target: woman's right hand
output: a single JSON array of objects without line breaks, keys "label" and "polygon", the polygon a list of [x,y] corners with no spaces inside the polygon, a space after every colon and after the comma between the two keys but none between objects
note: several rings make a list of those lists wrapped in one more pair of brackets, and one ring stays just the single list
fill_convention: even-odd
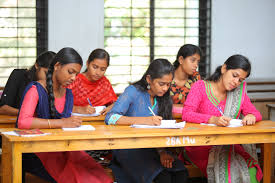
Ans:
[{"label": "woman's right hand", "polygon": [[222,127],[228,126],[231,119],[230,117],[225,116],[215,117],[217,116],[213,116],[209,119],[208,123],[211,124],[216,124],[218,126],[224,126]]},{"label": "woman's right hand", "polygon": [[94,107],[93,107],[89,105],[85,106],[78,106],[77,108],[77,112],[83,114],[92,114],[96,112]]},{"label": "woman's right hand", "polygon": [[82,117],[80,116],[72,116],[68,118],[63,118],[63,122],[62,127],[67,128],[72,128],[81,126],[82,122]]},{"label": "woman's right hand", "polygon": [[160,116],[149,116],[151,117],[146,117],[145,124],[148,125],[153,125],[157,126],[161,124],[162,117]]}]

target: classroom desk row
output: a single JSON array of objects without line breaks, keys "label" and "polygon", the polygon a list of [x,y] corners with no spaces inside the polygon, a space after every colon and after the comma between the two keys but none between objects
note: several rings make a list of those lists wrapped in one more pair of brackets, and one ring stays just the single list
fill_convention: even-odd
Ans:
[{"label": "classroom desk row", "polygon": [[[275,123],[271,121],[263,121],[259,122],[254,126],[249,126],[234,128],[228,128],[207,126],[203,126],[199,124],[187,123],[185,128],[181,129],[142,129],[132,128],[128,126],[107,126],[101,121],[89,122],[97,129],[94,131],[65,132],[60,129],[43,129],[42,131],[52,133],[49,135],[29,138],[5,135],[2,134],[2,183],[15,183],[22,182],[22,153],[43,152],[68,151],[87,150],[101,150],[118,149],[141,148],[173,147],[188,146],[213,145],[238,144],[263,143],[265,148],[264,155],[264,166],[263,170],[264,174],[263,183],[270,183],[271,169],[271,143],[275,143]],[[0,129],[0,131],[8,131],[15,130],[15,128],[10,128],[6,129]]]},{"label": "classroom desk row", "polygon": [[[18,117],[14,116],[4,115],[0,115],[0,128],[11,128],[15,127],[16,119]],[[94,121],[104,121],[105,117],[106,116],[100,115],[102,116],[92,117],[84,117],[82,118],[83,122]]]}]

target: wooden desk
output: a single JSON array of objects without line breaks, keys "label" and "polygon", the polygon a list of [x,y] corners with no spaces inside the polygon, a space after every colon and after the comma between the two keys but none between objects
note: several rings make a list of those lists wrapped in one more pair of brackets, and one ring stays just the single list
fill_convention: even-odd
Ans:
[{"label": "wooden desk", "polygon": [[84,117],[82,118],[83,122],[97,121],[104,121],[105,117],[105,115],[99,115],[101,116],[91,117]]},{"label": "wooden desk", "polygon": [[1,115],[0,116],[0,128],[14,128],[15,126],[17,116]]},{"label": "wooden desk", "polygon": [[[0,116],[0,128],[14,128],[15,126],[17,116],[1,115]],[[101,115],[102,116],[92,117],[83,117],[83,122],[89,122],[100,121],[104,122],[105,116]]]},{"label": "wooden desk", "polygon": [[[67,151],[86,150],[120,149],[133,148],[171,147],[188,146],[211,145],[238,144],[261,143],[265,143],[265,147],[270,149],[271,143],[275,143],[275,123],[270,121],[262,121],[253,126],[249,126],[234,128],[229,128],[205,126],[197,124],[188,123],[184,129],[141,129],[131,128],[128,126],[111,126],[102,125],[102,122],[96,122],[92,124],[96,129],[95,131],[69,132],[65,132],[60,129],[46,129],[42,131],[52,133],[52,135],[28,138],[14,136],[2,135],[3,146],[2,147],[2,169],[3,173],[2,180],[3,183],[17,183],[22,181],[22,153],[41,152]],[[270,158],[271,154],[270,150],[265,150],[266,154],[264,162],[264,183],[270,183],[270,171],[271,163]],[[0,129],[3,131],[15,130],[13,129]]]}]

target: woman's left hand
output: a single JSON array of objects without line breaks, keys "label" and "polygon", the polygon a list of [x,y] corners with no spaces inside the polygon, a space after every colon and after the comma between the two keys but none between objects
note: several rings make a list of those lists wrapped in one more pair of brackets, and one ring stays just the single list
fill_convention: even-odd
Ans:
[{"label": "woman's left hand", "polygon": [[166,152],[164,151],[163,151],[159,153],[160,157],[161,164],[166,168],[172,168],[174,160],[173,156],[172,156]]},{"label": "woman's left hand", "polygon": [[256,118],[253,114],[249,114],[247,115],[243,118],[242,122],[244,126],[249,125],[254,125],[256,122]]},{"label": "woman's left hand", "polygon": [[100,112],[101,115],[105,115],[112,109],[113,105],[114,104],[110,105]]}]

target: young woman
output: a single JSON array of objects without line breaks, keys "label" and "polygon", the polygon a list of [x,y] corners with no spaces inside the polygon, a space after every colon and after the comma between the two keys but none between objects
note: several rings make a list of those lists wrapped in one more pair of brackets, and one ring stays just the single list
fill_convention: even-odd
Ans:
[{"label": "young woman", "polygon": [[[213,75],[206,80],[196,82],[192,87],[185,103],[182,113],[182,120],[195,123],[204,123],[215,124],[218,126],[227,126],[230,120],[235,118],[238,119],[242,113],[243,117],[242,121],[243,125],[254,125],[256,121],[260,121],[262,119],[261,115],[252,104],[246,93],[246,83],[243,81],[250,75],[251,67],[249,60],[245,57],[241,55],[233,55],[227,59],[223,65],[218,67]],[[230,145],[226,146],[212,146],[190,147],[185,147],[186,154],[193,163],[199,167],[206,176],[208,176],[208,182],[216,182],[220,183],[228,181],[235,182],[256,182],[261,180],[262,173],[257,160],[256,150],[254,145]]]},{"label": "young woman", "polygon": [[11,115],[16,115],[18,114],[18,110],[23,92],[25,88],[29,82],[44,79],[46,78],[46,74],[48,70],[48,68],[52,60],[55,55],[55,53],[50,51],[48,51],[39,55],[35,63],[29,70],[23,69],[14,69],[11,74],[7,82],[0,100],[0,114]]},{"label": "young woman", "polygon": [[[41,80],[28,84],[23,94],[23,100],[20,108],[17,122],[18,128],[24,129],[35,128],[52,128],[77,127],[81,125],[81,117],[71,116],[73,105],[73,96],[71,90],[66,88],[70,84],[74,81],[82,66],[82,59],[78,53],[72,48],[62,48],[54,58],[49,68],[47,75],[47,80]],[[44,153],[28,154],[23,157],[23,170],[29,172],[33,173],[51,182],[66,183],[84,183],[92,182],[99,183],[112,182],[110,178],[105,174],[103,168],[98,164],[87,154],[83,151],[76,151],[72,152],[54,152]]]},{"label": "young woman", "polygon": [[[156,59],[150,64],[148,69],[140,80],[126,88],[123,94],[119,98],[109,113],[107,113],[105,120],[106,124],[122,125],[139,124],[160,125],[162,119],[172,119],[172,101],[170,97],[170,85],[172,81],[174,73],[173,67],[169,61],[165,59]],[[164,183],[179,182],[184,183],[187,179],[187,172],[182,162],[181,162],[174,156],[164,149],[160,149],[158,150],[153,148],[151,149],[138,149],[116,150],[113,151],[113,158],[111,166],[117,182],[122,183],[136,182],[141,183],[152,183],[153,180],[155,183],[166,182]],[[148,108],[149,106],[157,116],[153,116],[153,115]]]},{"label": "young woman", "polygon": [[[104,75],[109,65],[110,58],[108,53],[103,49],[96,49],[92,51],[87,61],[87,70],[83,73],[78,75],[76,79],[69,87],[72,91],[74,96],[74,107],[73,111],[79,113],[86,113],[91,114],[95,112],[94,106],[104,106],[102,105],[109,106],[101,113],[105,115],[112,107],[112,104],[118,99],[108,79]],[[92,105],[90,105],[88,99],[89,99]]]},{"label": "young woman", "polygon": [[172,97],[174,105],[173,106],[173,113],[174,117],[180,117],[182,112],[182,108],[190,89],[194,82],[201,79],[200,75],[197,71],[198,66],[202,55],[202,52],[200,48],[194,45],[190,44],[186,44],[181,47],[178,52],[176,61],[173,63],[175,70],[175,75],[173,80],[171,84],[171,90],[170,94]]}]

